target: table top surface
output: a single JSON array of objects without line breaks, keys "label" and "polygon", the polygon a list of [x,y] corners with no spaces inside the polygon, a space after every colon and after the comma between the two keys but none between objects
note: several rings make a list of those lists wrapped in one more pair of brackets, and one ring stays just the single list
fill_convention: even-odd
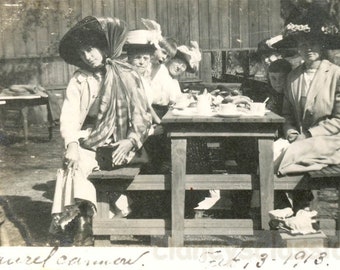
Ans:
[{"label": "table top surface", "polygon": [[23,100],[38,99],[43,98],[42,96],[38,95],[19,95],[15,96],[3,95],[0,94],[0,100],[4,101],[11,100]]},{"label": "table top surface", "polygon": [[267,112],[264,116],[244,115],[229,117],[223,117],[215,115],[210,116],[194,115],[178,115],[173,113],[170,109],[162,119],[162,124],[187,123],[276,123],[274,124],[284,123],[284,118],[272,112]]}]

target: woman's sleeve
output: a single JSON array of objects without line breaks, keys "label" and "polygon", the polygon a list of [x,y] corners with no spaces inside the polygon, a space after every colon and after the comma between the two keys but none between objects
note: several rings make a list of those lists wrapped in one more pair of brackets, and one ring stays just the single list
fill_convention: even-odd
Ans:
[{"label": "woman's sleeve", "polygon": [[148,137],[148,133],[152,123],[152,119],[148,104],[147,98],[145,92],[143,85],[138,76],[135,76],[135,87],[129,87],[129,89],[134,89],[130,92],[131,102],[130,106],[131,110],[131,124],[128,130],[127,138],[133,140],[135,148],[140,149],[147,138]]},{"label": "woman's sleeve", "polygon": [[81,86],[75,76],[70,81],[67,87],[66,91],[66,95],[63,104],[61,112],[60,121],[60,130],[62,138],[64,139],[65,147],[71,142],[78,142],[78,135],[80,128],[80,108],[81,90]]},{"label": "woman's sleeve", "polygon": [[171,78],[169,81],[169,85],[168,83],[170,90],[169,89],[170,95],[170,102],[172,102],[176,103],[177,100],[180,99],[180,98],[182,94],[178,80],[174,79]]},{"label": "woman's sleeve", "polygon": [[337,77],[334,96],[334,100],[332,112],[331,117],[327,119],[320,121],[318,125],[310,128],[309,131],[311,134],[311,136],[326,136],[338,134],[340,131],[340,71]]},{"label": "woman's sleeve", "polygon": [[285,93],[284,93],[282,109],[282,115],[285,119],[285,123],[283,125],[283,133],[286,139],[290,134],[296,133],[294,134],[298,134],[299,132],[297,127],[294,113],[294,109],[288,98],[288,93],[289,89],[287,88]]}]

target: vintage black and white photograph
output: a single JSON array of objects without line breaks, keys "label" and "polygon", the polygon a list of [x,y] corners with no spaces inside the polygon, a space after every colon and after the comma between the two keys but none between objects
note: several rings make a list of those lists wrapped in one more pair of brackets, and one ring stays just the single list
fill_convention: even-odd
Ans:
[{"label": "vintage black and white photograph", "polygon": [[[340,0],[0,0],[0,265],[23,267],[31,263],[44,268],[58,256],[57,262],[69,266],[76,261],[60,254],[64,250],[78,251],[80,246],[86,250],[132,250],[106,264],[150,268],[150,250],[169,251],[176,247],[192,251],[196,269],[223,268],[248,269],[274,267],[320,269],[327,265],[328,269],[335,267],[331,257],[337,254],[340,241]],[[14,254],[7,251],[12,246],[24,251],[37,246],[45,254],[37,257]],[[280,261],[272,254],[273,250],[296,250],[281,256]],[[78,257],[77,264],[91,270],[91,262],[83,263]],[[235,252],[229,259],[221,254],[226,250]],[[254,254],[241,257],[246,249],[254,250]]]}]

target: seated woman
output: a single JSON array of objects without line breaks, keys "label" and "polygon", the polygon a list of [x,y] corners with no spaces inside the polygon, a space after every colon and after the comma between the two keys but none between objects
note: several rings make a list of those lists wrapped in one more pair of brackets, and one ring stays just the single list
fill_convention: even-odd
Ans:
[{"label": "seated woman", "polygon": [[201,62],[201,52],[200,52],[198,43],[195,41],[191,41],[190,46],[182,45],[177,47],[177,51],[175,56],[169,60],[166,64],[166,66],[168,69],[169,73],[171,77],[177,80],[184,72],[194,73],[198,71],[200,60]]},{"label": "seated woman", "polygon": [[150,83],[151,63],[151,59],[154,54],[156,50],[155,43],[157,44],[159,40],[153,40],[153,33],[148,30],[131,30],[127,35],[126,43],[123,48],[127,52],[128,61],[136,70],[140,75],[144,86],[153,120],[153,123],[160,124],[161,120],[160,119],[152,107],[153,99],[153,92]]},{"label": "seated woman", "polygon": [[[60,55],[67,63],[76,66],[80,69],[76,71],[68,84],[60,118],[60,131],[65,144],[64,169],[59,171],[53,203],[52,214],[53,218],[50,231],[54,235],[63,237],[66,225],[72,221],[76,221],[77,228],[73,244],[77,246],[93,245],[92,227],[91,220],[96,211],[96,190],[87,177],[98,165],[96,158],[96,149],[101,146],[109,144],[116,147],[112,154],[112,166],[124,165],[129,162],[136,151],[141,148],[148,135],[148,131],[151,125],[151,118],[146,97],[140,77],[131,66],[115,59],[121,54],[127,31],[127,23],[115,18],[97,18],[90,16],[80,21],[65,34],[60,43],[59,49]],[[122,197],[116,203],[118,208],[123,212],[128,212],[126,198]]]},{"label": "seated woman", "polygon": [[[340,119],[340,68],[325,59],[325,49],[340,49],[340,40],[336,26],[327,16],[320,16],[316,22],[307,15],[299,20],[297,24],[291,23],[286,26],[283,39],[272,46],[280,48],[297,47],[300,55],[305,62],[289,74],[284,99],[282,114],[286,120],[283,128],[284,136],[288,140],[289,145],[283,156],[278,172],[283,175],[311,170],[319,162],[324,164],[339,161],[339,158],[329,155],[336,154],[339,147]],[[294,192],[292,203],[295,212],[309,205],[309,201],[313,198],[310,193]],[[332,141],[332,145],[326,143]]]},{"label": "seated woman", "polygon": [[158,37],[157,43],[154,43],[156,49],[151,59],[151,67],[149,76],[150,84],[152,90],[153,96],[153,100],[152,105],[154,109],[160,118],[162,118],[168,110],[170,104],[176,103],[179,97],[180,99],[182,95],[180,87],[177,81],[173,80],[169,73],[169,72],[165,65],[170,59],[174,57],[177,51],[177,44],[175,40],[171,38],[166,38],[162,36],[161,28],[159,24],[155,21],[146,19],[142,19],[143,23],[148,30],[154,33],[154,36]]}]

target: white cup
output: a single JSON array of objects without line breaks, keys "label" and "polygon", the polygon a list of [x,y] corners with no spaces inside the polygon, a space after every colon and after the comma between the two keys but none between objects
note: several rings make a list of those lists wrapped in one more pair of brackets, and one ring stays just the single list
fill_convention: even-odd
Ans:
[{"label": "white cup", "polygon": [[220,104],[220,113],[225,114],[235,114],[237,112],[237,108],[235,104],[231,103],[227,103],[225,104]]},{"label": "white cup", "polygon": [[250,104],[250,110],[252,115],[263,116],[265,115],[266,107],[266,103],[260,102],[254,102]]}]

